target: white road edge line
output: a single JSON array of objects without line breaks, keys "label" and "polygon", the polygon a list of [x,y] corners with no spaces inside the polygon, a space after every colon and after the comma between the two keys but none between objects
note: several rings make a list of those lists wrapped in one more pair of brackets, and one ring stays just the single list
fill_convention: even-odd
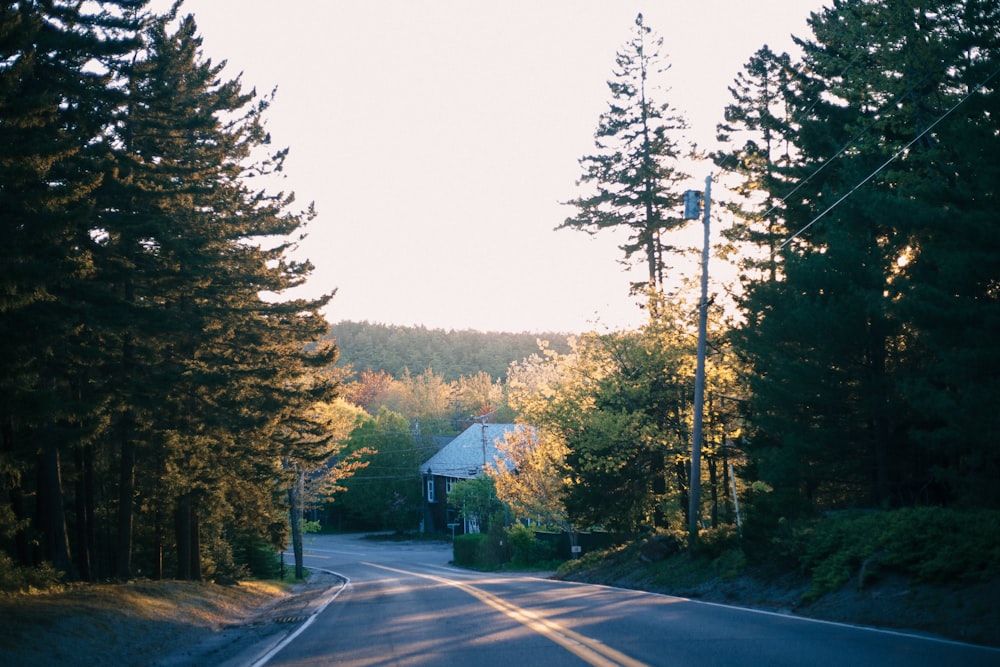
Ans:
[{"label": "white road edge line", "polygon": [[344,575],[330,570],[315,568],[310,568],[311,570],[323,572],[342,579],[342,583],[332,595],[295,630],[260,658],[256,661],[252,663],[250,667],[262,667],[266,664],[285,647],[294,640],[312,624],[316,617],[326,609],[346,588],[350,583],[350,579]]},{"label": "white road edge line", "polygon": [[581,582],[563,581],[562,583],[580,586],[593,586],[615,590],[627,591],[699,604],[743,611],[797,621],[835,626],[933,642],[944,644],[982,649],[1000,653],[1000,647],[977,644],[930,635],[865,625],[814,618],[790,613],[786,613],[694,599],[673,595],[630,589],[604,584],[590,584]]},{"label": "white road edge line", "polygon": [[[738,610],[781,618],[860,630],[951,645],[977,648],[1000,653],[1000,648],[916,633],[814,618],[792,614],[712,602],[659,593],[622,588],[615,586],[568,581],[561,581],[560,583],[577,586],[590,586],[639,593],[699,604]],[[312,568],[341,578],[343,582],[339,589],[315,612],[298,628],[250,667],[263,667],[282,649],[301,634],[327,606],[335,600],[350,582],[349,578],[342,574],[329,570]],[[430,565],[443,570],[462,571],[462,568]]]}]

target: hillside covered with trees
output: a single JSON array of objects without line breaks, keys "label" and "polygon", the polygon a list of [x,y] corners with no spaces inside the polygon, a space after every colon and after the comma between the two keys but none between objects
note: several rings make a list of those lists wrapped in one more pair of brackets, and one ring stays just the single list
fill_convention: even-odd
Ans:
[{"label": "hillside covered with trees", "polygon": [[351,367],[355,372],[368,371],[383,371],[399,378],[407,371],[417,374],[429,368],[449,382],[485,371],[493,380],[501,380],[505,375],[510,363],[523,360],[539,351],[539,341],[547,342],[550,348],[563,353],[568,352],[568,335],[557,333],[535,333],[481,332],[473,330],[444,330],[361,322],[342,321],[331,326],[328,338],[333,340],[340,351],[337,367]]}]

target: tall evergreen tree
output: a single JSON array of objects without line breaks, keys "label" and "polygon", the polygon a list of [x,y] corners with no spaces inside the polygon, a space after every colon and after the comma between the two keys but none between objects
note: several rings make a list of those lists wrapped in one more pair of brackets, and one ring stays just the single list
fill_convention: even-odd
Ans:
[{"label": "tall evergreen tree", "polygon": [[567,203],[577,208],[577,214],[563,222],[557,229],[572,228],[594,233],[603,229],[628,230],[629,239],[622,247],[626,263],[637,253],[647,265],[649,281],[632,287],[662,291],[666,268],[664,253],[672,250],[663,235],[686,224],[681,213],[682,193],[676,191],[680,183],[689,177],[678,168],[677,161],[682,155],[681,140],[677,133],[686,129],[686,120],[667,103],[654,101],[658,79],[665,70],[660,53],[662,38],[655,36],[639,13],[635,22],[635,34],[617,56],[614,77],[608,84],[612,98],[608,111],[601,115],[595,137],[597,152],[579,160],[584,172],[578,183],[588,191]]},{"label": "tall evergreen tree", "polygon": [[[122,95],[116,81],[120,60],[135,48],[136,13],[146,2],[121,0],[90,3],[29,1],[3,4],[0,13],[0,224],[5,240],[0,253],[0,337],[4,342],[0,373],[3,490],[11,511],[2,514],[13,521],[15,550],[21,563],[51,560],[62,571],[73,572],[65,514],[63,465],[74,460],[73,453],[86,450],[100,424],[101,397],[92,380],[100,345],[88,321],[95,301],[91,279],[94,274],[94,194],[102,179],[99,147]],[[26,501],[32,493],[38,502],[33,512]],[[87,562],[77,562],[84,577],[89,575]],[[29,549],[31,542],[40,546],[33,554]],[[77,507],[77,514],[86,514],[85,505]]]},{"label": "tall evergreen tree", "polygon": [[[158,390],[149,450],[133,465],[153,471],[154,484],[135,491],[148,507],[148,520],[164,522],[173,514],[175,563],[180,578],[200,578],[201,539],[208,534],[218,544],[238,513],[255,525],[266,526],[273,521],[282,453],[301,454],[304,440],[284,437],[288,430],[301,434],[310,422],[307,413],[317,401],[332,399],[337,385],[321,380],[302,382],[302,378],[335,361],[335,346],[306,347],[323,336],[328,328],[318,310],[330,299],[265,301],[262,293],[281,294],[306,280],[312,265],[288,261],[289,238],[312,214],[289,212],[294,197],[249,188],[247,176],[279,170],[286,151],[260,154],[270,142],[262,121],[269,100],[258,100],[236,80],[220,80],[222,66],[202,58],[195,22],[189,15],[171,33],[168,16],[150,26],[148,56],[135,66],[128,114],[121,126],[123,140],[112,202],[133,201],[129,208],[114,206],[108,208],[109,243],[119,243],[118,257],[129,258],[129,270],[138,276],[126,301],[142,312],[141,322],[156,322],[156,331],[143,332],[149,358],[156,361],[152,377]],[[126,514],[130,460],[122,449],[122,510]],[[127,558],[125,542],[120,542],[121,559]]]},{"label": "tall evergreen tree", "polygon": [[734,225],[722,233],[735,245],[734,253],[742,253],[740,267],[751,274],[761,271],[772,281],[777,277],[777,246],[788,236],[779,214],[779,198],[774,194],[791,188],[782,185],[788,181],[781,174],[782,167],[787,166],[791,158],[788,153],[794,129],[786,102],[796,79],[788,54],[777,55],[765,45],[754,54],[729,90],[734,100],[725,110],[725,122],[718,126],[718,141],[734,144],[729,151],[717,151],[712,158],[722,170],[736,173],[741,178],[734,190],[740,199],[725,204],[726,208],[734,213]]},{"label": "tall evergreen tree", "polygon": [[[996,406],[997,396],[991,374],[997,356],[980,341],[995,334],[993,263],[974,261],[996,247],[979,194],[954,205],[964,177],[977,183],[981,174],[994,174],[992,153],[957,150],[971,134],[985,147],[997,142],[994,87],[976,88],[996,66],[996,8],[989,3],[908,0],[895,3],[841,0],[812,18],[813,39],[804,41],[803,78],[786,99],[795,123],[792,176],[806,183],[785,205],[786,229],[802,231],[779,250],[780,278],[750,281],[743,304],[748,319],[739,332],[741,347],[752,361],[752,417],[758,432],[754,449],[763,475],[783,492],[806,501],[808,506],[879,506],[952,500],[963,493],[954,476],[947,485],[936,471],[977,470],[975,476],[995,468],[997,456],[981,445],[973,428],[952,429],[969,413],[968,385],[953,382],[954,358],[986,371],[972,382],[977,400]],[[971,265],[984,268],[970,284],[963,271],[940,273],[941,266]],[[953,450],[967,453],[956,457],[926,445],[943,434]],[[955,317],[967,318],[963,339],[947,334]]]},{"label": "tall evergreen tree", "polygon": [[280,171],[286,151],[271,151],[263,118],[269,102],[221,78],[222,66],[203,60],[194,20],[146,15],[143,2],[7,2],[0,11],[0,222],[10,241],[0,252],[0,330],[5,346],[0,365],[0,545],[25,565],[50,560],[60,569],[90,578],[171,572],[192,579],[234,568],[230,545],[236,532],[281,544],[285,491],[290,483],[281,461],[317,466],[334,451],[335,435],[315,406],[336,396],[337,380],[316,374],[337,359],[333,344],[313,346],[329,329],[319,311],[329,298],[277,301],[261,295],[280,295],[306,281],[312,265],[287,259],[292,237],[312,215],[312,211],[292,212],[293,196],[249,188],[249,176]]},{"label": "tall evergreen tree", "polygon": [[[895,268],[894,282],[900,284],[899,312],[915,331],[906,354],[907,376],[900,389],[915,415],[907,431],[915,446],[914,463],[927,471],[916,481],[938,491],[930,500],[951,500],[963,505],[1000,507],[1000,491],[994,481],[1000,477],[1000,443],[991,435],[1000,432],[1000,352],[995,342],[1000,336],[1000,232],[997,184],[1000,172],[1000,3],[980,0],[910,6],[908,42],[915,40],[919,57],[900,73],[912,83],[903,107],[913,119],[909,135],[929,129],[905,158],[912,166],[901,180],[901,196],[919,202],[908,209],[913,216],[907,240]],[[931,130],[930,124],[951,109],[955,109]]]}]

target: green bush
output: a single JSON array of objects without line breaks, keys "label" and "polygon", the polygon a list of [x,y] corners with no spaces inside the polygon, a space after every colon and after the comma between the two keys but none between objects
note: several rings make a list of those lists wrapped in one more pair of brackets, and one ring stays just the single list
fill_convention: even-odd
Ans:
[{"label": "green bush", "polygon": [[[735,525],[724,524],[719,526],[701,530],[698,535],[697,548],[698,554],[711,559],[720,557],[729,550],[740,548],[740,535]],[[683,536],[678,536],[678,539],[683,540]]]},{"label": "green bush", "polygon": [[474,533],[469,535],[456,535],[454,547],[454,564],[481,570],[494,570],[500,567],[500,542],[486,533]]},{"label": "green bush", "polygon": [[471,534],[455,536],[453,543],[453,562],[457,565],[469,567],[475,564],[479,547],[479,541],[486,536]]},{"label": "green bush", "polygon": [[29,592],[35,590],[45,590],[57,587],[61,584],[62,574],[53,568],[51,564],[47,562],[37,567],[28,567],[18,566],[7,553],[0,552],[0,592]]},{"label": "green bush", "polygon": [[262,537],[251,535],[245,535],[234,540],[233,551],[234,562],[245,567],[251,577],[261,579],[275,579],[280,578],[281,564],[279,555],[275,547]]},{"label": "green bush", "polygon": [[555,545],[538,539],[533,530],[519,523],[506,529],[506,539],[510,549],[512,564],[517,567],[529,567],[552,561],[555,557]]},{"label": "green bush", "polygon": [[877,578],[884,569],[898,572],[922,582],[986,581],[1000,576],[1000,512],[987,510],[967,511],[927,507],[868,513],[847,513],[796,524],[789,539],[782,546],[797,554],[800,566],[812,577],[812,588],[808,597],[815,598],[838,588],[857,575],[859,585],[864,585]]}]

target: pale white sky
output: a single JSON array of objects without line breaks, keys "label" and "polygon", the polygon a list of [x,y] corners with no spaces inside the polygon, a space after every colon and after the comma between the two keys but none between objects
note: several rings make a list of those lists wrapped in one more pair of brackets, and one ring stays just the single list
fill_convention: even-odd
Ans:
[{"label": "pale white sky", "polygon": [[[319,212],[297,254],[317,265],[308,289],[317,293],[337,289],[326,318],[452,329],[571,332],[639,325],[644,315],[627,293],[630,276],[621,268],[618,237],[554,229],[573,211],[559,203],[577,196],[578,158],[592,151],[598,116],[605,110],[615,54],[630,36],[637,12],[664,40],[663,51],[672,67],[664,76],[669,102],[685,114],[700,147],[713,149],[715,129],[730,98],[727,88],[752,54],[765,43],[778,52],[794,49],[790,35],[807,36],[807,15],[827,3],[819,0],[664,0],[644,3],[627,0],[282,0],[187,0],[182,11],[196,15],[208,58],[228,60],[231,74],[242,72],[245,85],[266,92],[277,86],[277,98],[267,116],[275,146],[291,148],[282,189],[294,191],[303,206],[314,200]],[[711,165],[694,167],[692,188],[701,190]]]}]

